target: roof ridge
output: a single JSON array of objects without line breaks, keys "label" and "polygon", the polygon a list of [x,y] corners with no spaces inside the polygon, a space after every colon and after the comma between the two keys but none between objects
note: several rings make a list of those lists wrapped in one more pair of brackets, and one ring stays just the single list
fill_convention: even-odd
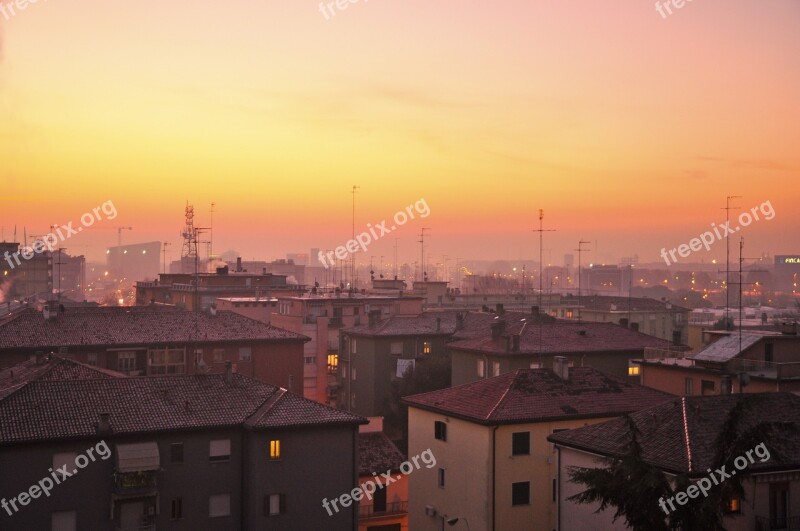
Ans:
[{"label": "roof ridge", "polygon": [[689,473],[693,472],[692,467],[692,461],[691,440],[689,434],[689,430],[687,417],[686,402],[686,398],[685,396],[681,398],[682,415],[684,434],[684,439],[687,456],[688,471]]},{"label": "roof ridge", "polygon": [[521,369],[517,368],[514,372],[514,375],[509,384],[498,401],[495,405],[486,416],[487,420],[491,419],[497,409],[506,398],[518,376],[519,376]]}]

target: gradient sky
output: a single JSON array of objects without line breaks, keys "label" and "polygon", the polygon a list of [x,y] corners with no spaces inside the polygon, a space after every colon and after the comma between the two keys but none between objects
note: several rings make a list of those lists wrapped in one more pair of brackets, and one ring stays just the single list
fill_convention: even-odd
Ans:
[{"label": "gradient sky", "polygon": [[[409,224],[371,247],[367,254],[391,256],[396,236],[404,259],[416,259],[419,228],[431,227],[429,253],[453,257],[514,259],[538,256],[537,209],[545,208],[547,225],[558,229],[544,243],[556,263],[582,239],[598,243],[592,261],[610,261],[637,253],[642,261],[656,261],[661,247],[676,247],[724,219],[725,195],[742,195],[737,204],[748,209],[769,199],[778,215],[745,229],[747,254],[800,252],[800,0],[694,0],[664,20],[649,1],[530,0],[497,2],[361,0],[326,21],[315,0],[142,3],[113,0],[40,1],[1,23],[0,99],[0,222],[9,240],[15,224],[33,234],[45,233],[51,223],[67,223],[106,200],[114,201],[120,216],[72,238],[64,246],[93,257],[116,240],[115,226],[133,226],[124,242],[171,241],[171,259],[177,259],[185,200],[195,203],[200,226],[207,224],[209,204],[215,202],[215,249],[239,249],[246,258],[274,258],[313,247],[332,248],[350,238],[351,186],[358,183],[357,226],[379,222],[420,198],[427,200],[432,216]],[[697,261],[725,256],[723,243],[696,254]]]}]

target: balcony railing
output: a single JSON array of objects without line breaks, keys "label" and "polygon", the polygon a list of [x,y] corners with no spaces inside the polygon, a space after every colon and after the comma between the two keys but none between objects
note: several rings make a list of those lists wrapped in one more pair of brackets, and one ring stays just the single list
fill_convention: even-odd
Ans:
[{"label": "balcony railing", "polygon": [[756,527],[757,531],[800,531],[800,516],[781,518],[771,518],[756,516]]},{"label": "balcony railing", "polygon": [[125,496],[142,495],[147,495],[153,493],[157,488],[157,475],[153,472],[137,472],[132,473],[117,473],[115,477],[113,489],[114,494]]},{"label": "balcony railing", "polygon": [[674,358],[684,358],[691,354],[691,350],[687,348],[682,349],[680,348],[667,349],[647,347],[644,350],[644,360],[660,360]]},{"label": "balcony railing", "polygon": [[399,502],[386,503],[386,510],[382,511],[376,511],[374,505],[359,505],[359,518],[376,518],[380,517],[407,514],[408,510],[408,501],[401,501]]},{"label": "balcony railing", "polygon": [[800,377],[800,362],[787,362],[783,363],[775,362],[770,362],[762,360],[734,359],[732,365],[732,369],[738,372],[743,372],[748,373],[754,376],[763,376],[769,378],[785,379],[788,378],[796,378]]}]

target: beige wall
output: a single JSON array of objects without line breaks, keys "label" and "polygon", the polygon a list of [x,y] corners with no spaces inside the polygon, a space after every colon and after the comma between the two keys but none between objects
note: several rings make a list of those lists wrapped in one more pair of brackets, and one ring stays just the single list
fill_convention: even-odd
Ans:
[{"label": "beige wall", "polygon": [[[452,418],[409,407],[409,455],[415,455],[430,447],[437,459],[437,466],[429,470],[421,469],[410,476],[409,524],[412,530],[436,530],[437,517],[442,516],[466,518],[472,531],[492,529],[492,438],[495,428]],[[575,428],[609,420],[605,418],[498,426],[496,430],[495,508],[497,515],[494,529],[521,531],[551,531],[556,526],[556,505],[552,496],[553,481],[557,476],[557,456],[552,445],[546,439],[554,430]],[[531,482],[531,505],[512,506],[512,482]],[[512,456],[512,433],[530,431],[530,455]],[[447,442],[434,439],[434,422],[438,420],[447,423]],[[446,470],[446,483],[444,489],[437,487],[437,470],[440,466]],[[424,515],[425,505],[432,505],[438,511],[435,519]]]},{"label": "beige wall", "polygon": [[[409,430],[408,453],[412,457],[430,448],[436,459],[437,465],[429,469],[422,467],[409,475],[409,529],[416,531],[437,531],[437,521],[444,516],[466,518],[472,531],[486,531],[491,517],[490,482],[491,429],[483,426],[409,407]],[[447,442],[434,439],[434,423],[437,419],[447,423]],[[438,487],[438,468],[445,468],[445,488]],[[425,516],[425,508],[428,504],[438,511],[435,517]]]}]

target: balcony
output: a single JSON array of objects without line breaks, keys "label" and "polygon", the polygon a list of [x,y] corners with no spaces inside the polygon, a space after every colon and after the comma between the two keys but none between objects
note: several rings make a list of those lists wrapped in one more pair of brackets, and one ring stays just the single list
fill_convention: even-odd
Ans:
[{"label": "balcony", "polygon": [[771,518],[756,516],[756,531],[800,531],[800,516],[781,518]]},{"label": "balcony", "polygon": [[800,377],[800,362],[770,362],[762,360],[754,360],[738,358],[732,361],[730,368],[738,372],[743,372],[755,376],[780,380]]},{"label": "balcony", "polygon": [[119,497],[128,497],[153,496],[157,494],[157,478],[155,472],[131,472],[129,473],[119,473],[115,474],[113,489],[113,493]]},{"label": "balcony", "polygon": [[408,510],[408,501],[399,501],[401,502],[386,503],[386,510],[382,511],[374,511],[374,505],[359,505],[359,518],[363,519],[380,518],[390,516],[395,516],[407,514]]}]

